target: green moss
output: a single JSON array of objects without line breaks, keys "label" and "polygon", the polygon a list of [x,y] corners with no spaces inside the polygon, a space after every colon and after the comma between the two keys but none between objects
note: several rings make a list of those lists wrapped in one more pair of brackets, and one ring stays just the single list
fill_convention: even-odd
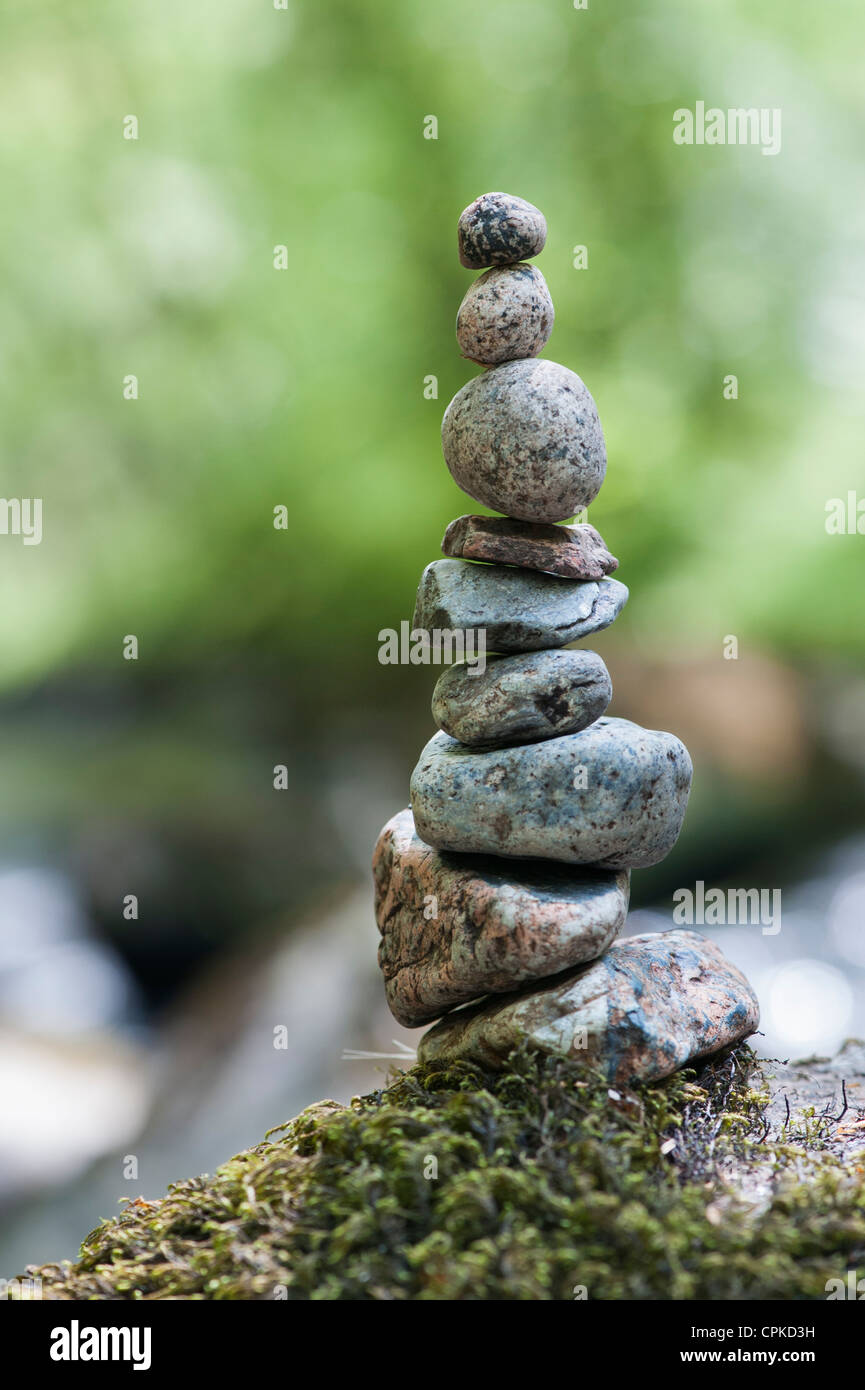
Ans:
[{"label": "green moss", "polygon": [[766,1081],[746,1046],[701,1072],[680,1073],[664,1084],[621,1095],[573,1064],[514,1054],[509,1071],[494,1079],[469,1066],[415,1068],[385,1089],[342,1108],[329,1101],[310,1109],[208,1178],[178,1183],[156,1204],[133,1203],[86,1238],[77,1264],[39,1269],[45,1298],[571,1299],[582,1285],[591,1299],[825,1298],[825,1280],[865,1261],[865,1202],[861,1174],[820,1146],[821,1120],[810,1122],[810,1133],[766,1133]]}]

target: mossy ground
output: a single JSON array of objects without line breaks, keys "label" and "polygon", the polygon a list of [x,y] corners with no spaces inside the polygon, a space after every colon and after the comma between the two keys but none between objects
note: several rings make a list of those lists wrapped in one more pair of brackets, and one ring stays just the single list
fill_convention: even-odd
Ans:
[{"label": "mossy ground", "polygon": [[[341,1107],[330,1101],[314,1106],[209,1177],[178,1183],[153,1204],[138,1199],[87,1237],[76,1264],[38,1269],[46,1299],[417,1299],[570,1300],[584,1290],[589,1299],[824,1299],[826,1279],[865,1264],[865,1197],[861,1167],[839,1160],[822,1141],[828,1118],[810,1117],[807,1133],[766,1132],[767,1085],[747,1046],[695,1073],[681,1072],[663,1084],[621,1095],[573,1064],[514,1054],[508,1071],[494,1079],[468,1066],[414,1068],[385,1089]],[[760,1198],[729,1181],[732,1172],[759,1174]]]}]

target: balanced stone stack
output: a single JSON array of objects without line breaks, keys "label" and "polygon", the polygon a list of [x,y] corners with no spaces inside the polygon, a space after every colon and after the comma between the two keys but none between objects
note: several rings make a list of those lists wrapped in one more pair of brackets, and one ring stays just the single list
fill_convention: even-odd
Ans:
[{"label": "balanced stone stack", "polygon": [[439,730],[423,750],[411,781],[411,806],[388,822],[377,841],[373,865],[385,995],[396,1018],[410,1028],[440,1019],[420,1040],[419,1059],[466,1059],[497,1070],[521,1041],[537,1051],[581,1057],[602,1068],[612,1085],[656,1079],[755,1031],[759,1007],[749,984],[713,943],[685,929],[617,939],[627,917],[631,870],[657,864],[672,849],[682,826],[693,771],[687,750],[675,736],[604,715],[613,693],[609,673],[597,653],[568,645],[610,626],[625,605],[629,590],[611,575],[618,565],[593,526],[567,522],[596,498],[606,474],[606,447],[595,403],[579,375],[539,356],[553,329],[554,310],[544,277],[528,260],[544,248],[547,224],[537,207],[509,195],[490,192],[467,207],[458,221],[459,256],[464,267],[483,271],[466,293],[457,317],[457,340],[464,356],[484,368],[450,401],[441,426],[445,462],[466,494],[503,516],[465,515],[448,525],[441,547],[446,557],[427,566],[420,583],[414,621],[416,630],[484,633],[489,658],[451,665],[437,681],[431,708]]}]

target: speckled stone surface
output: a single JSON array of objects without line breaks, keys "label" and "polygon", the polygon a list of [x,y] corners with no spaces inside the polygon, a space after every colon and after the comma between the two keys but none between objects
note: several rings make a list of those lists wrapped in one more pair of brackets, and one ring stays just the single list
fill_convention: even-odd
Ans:
[{"label": "speckled stone surface", "polygon": [[455,519],[446,529],[441,548],[445,555],[486,562],[507,564],[577,579],[597,580],[617,569],[618,561],[607,549],[598,531],[587,523],[570,526],[520,521],[507,517],[493,517],[482,515],[468,515]]},{"label": "speckled stone surface", "polygon": [[481,195],[462,211],[458,224],[458,249],[460,262],[466,268],[475,269],[515,263],[538,255],[546,243],[547,229],[545,218],[538,208],[521,198],[502,192],[496,191]]},{"label": "speckled stone surface", "polygon": [[565,367],[548,359],[528,359],[503,363],[470,380],[451,400],[442,420],[442,444],[445,461],[456,482],[467,494],[496,511],[521,520],[548,522],[564,521],[594,500],[602,485],[606,468],[606,449],[595,402],[579,376]]},{"label": "speckled stone surface", "polygon": [[487,652],[531,651],[562,646],[610,626],[629,597],[627,587],[613,578],[593,583],[567,579],[518,568],[448,559],[432,562],[422,573],[414,615],[414,628],[459,630],[469,628],[485,628]]},{"label": "speckled stone surface", "polygon": [[420,1062],[469,1060],[491,1070],[501,1070],[512,1047],[522,1040],[539,1052],[585,1059],[589,1065],[600,1067],[611,1085],[622,1086],[657,1080],[695,1060],[751,1035],[759,1025],[759,1006],[751,986],[715,943],[692,931],[677,930],[658,934],[644,934],[614,942],[602,958],[558,977],[545,985],[473,1006],[435,1025],[420,1041],[418,1056]]},{"label": "speckled stone surface", "polygon": [[612,698],[611,678],[600,656],[586,649],[568,650],[558,649],[507,656],[490,656],[483,672],[460,661],[441,674],[432,697],[432,715],[439,727],[463,744],[474,747],[495,747],[535,742],[581,730],[603,714]]},{"label": "speckled stone surface", "polygon": [[449,1009],[488,993],[512,991],[524,982],[542,978],[594,958],[603,952],[625,923],[629,897],[629,873],[570,869],[534,861],[504,865],[493,858],[440,854],[417,838],[410,809],[393,816],[379,836],[373,859],[376,919],[381,933],[379,964],[384,973],[387,1001],[397,1020],[409,1028],[427,1023]]},{"label": "speckled stone surface", "polygon": [[478,278],[464,296],[457,315],[456,334],[461,353],[469,359],[483,365],[493,365],[510,360],[533,357],[541,351],[551,336],[555,317],[553,303],[543,275],[535,266],[520,264],[515,266],[492,268]]},{"label": "speckled stone surface", "polygon": [[604,716],[582,731],[541,742],[487,751],[470,750],[443,732],[436,733],[423,750],[411,780],[411,802],[418,835],[437,849],[469,853],[489,853],[510,857],[535,857],[608,868],[639,868],[660,862],[674,845],[680,831],[688,799],[692,769],[687,749],[673,734],[645,729],[627,720]]}]

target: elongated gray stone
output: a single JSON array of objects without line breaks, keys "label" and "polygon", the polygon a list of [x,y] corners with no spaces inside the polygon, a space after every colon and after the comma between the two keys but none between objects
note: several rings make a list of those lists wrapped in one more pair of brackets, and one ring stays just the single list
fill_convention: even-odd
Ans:
[{"label": "elongated gray stone", "polygon": [[608,670],[598,654],[586,649],[571,650],[549,650],[488,658],[484,672],[462,661],[450,667],[440,677],[433,692],[432,713],[438,726],[462,744],[474,747],[495,747],[534,742],[582,730],[605,712],[613,693]]},{"label": "elongated gray stone", "polygon": [[508,566],[479,564],[449,558],[428,564],[421,578],[414,615],[414,628],[433,629],[485,629],[487,651],[514,652],[560,647],[608,627],[615,619],[629,597],[627,587],[613,578],[596,582],[572,580]]},{"label": "elongated gray stone", "polygon": [[467,1008],[435,1025],[420,1041],[417,1058],[422,1062],[469,1060],[489,1070],[502,1070],[511,1051],[520,1041],[542,1053],[566,1056],[600,1067],[611,1085],[622,1086],[657,1080],[754,1032],[759,1024],[759,1004],[746,978],[723,955],[718,945],[695,932],[678,930],[657,934],[644,934],[614,942],[602,958],[565,973],[547,983]]},{"label": "elongated gray stone", "polygon": [[488,751],[469,750],[443,732],[437,733],[424,748],[411,780],[411,801],[418,835],[437,849],[471,853],[488,853],[511,857],[535,857],[608,868],[646,867],[662,860],[674,845],[680,831],[688,799],[692,768],[686,747],[670,733],[643,729],[630,721],[604,716],[582,731],[542,742]]},{"label": "elongated gray stone", "polygon": [[460,263],[466,268],[479,269],[489,266],[515,263],[538,254],[543,249],[547,234],[546,220],[539,209],[524,199],[497,190],[480,196],[463,210],[458,221],[458,247]]},{"label": "elongated gray stone", "polygon": [[466,493],[492,509],[518,519],[553,523],[565,520],[593,501],[603,483],[606,467],[605,443],[594,400],[578,375],[551,360],[530,358],[501,364],[470,380],[450,401],[442,421],[442,444],[445,461],[456,482]]},{"label": "elongated gray stone", "polygon": [[464,296],[457,315],[456,334],[460,350],[466,358],[481,364],[492,365],[511,360],[533,357],[542,350],[551,335],[555,317],[553,303],[543,275],[536,267],[526,264],[489,269],[475,281]]},{"label": "elongated gray stone", "polygon": [[508,864],[491,857],[441,854],[418,839],[410,809],[393,816],[379,836],[373,860],[376,918],[381,934],[378,963],[384,973],[387,1001],[396,1018],[408,1028],[427,1023],[447,1010],[488,993],[510,992],[525,981],[540,979],[601,954],[624,925],[629,901],[629,873],[572,869],[531,860]]},{"label": "elongated gray stone", "polygon": [[618,568],[618,561],[608,550],[599,532],[591,524],[560,525],[519,521],[511,518],[480,515],[465,515],[450,523],[441,542],[444,555],[491,563],[500,563],[583,580],[599,580]]}]

